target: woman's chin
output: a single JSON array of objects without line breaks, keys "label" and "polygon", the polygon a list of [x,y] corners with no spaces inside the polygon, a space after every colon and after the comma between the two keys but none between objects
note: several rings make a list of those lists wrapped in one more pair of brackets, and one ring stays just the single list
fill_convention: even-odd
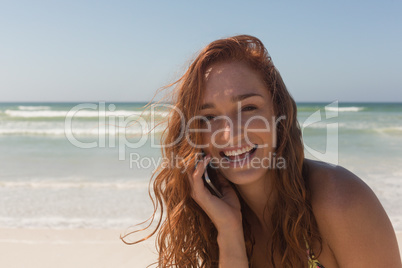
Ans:
[{"label": "woman's chin", "polygon": [[245,185],[250,184],[257,181],[262,178],[266,176],[266,172],[267,171],[260,168],[258,169],[249,169],[237,170],[239,169],[233,170],[225,170],[223,173],[221,170],[221,172],[225,178],[226,178],[231,182],[237,185]]}]

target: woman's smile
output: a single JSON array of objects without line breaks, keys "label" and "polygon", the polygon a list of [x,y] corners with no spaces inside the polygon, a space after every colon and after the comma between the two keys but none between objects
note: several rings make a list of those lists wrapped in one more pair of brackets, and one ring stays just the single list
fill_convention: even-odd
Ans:
[{"label": "woman's smile", "polygon": [[241,167],[241,168],[250,166],[250,162],[255,155],[258,148],[258,145],[248,145],[240,148],[231,148],[221,151],[219,155],[220,155],[223,162],[221,165],[221,168],[224,164],[224,162],[227,162],[231,168]]}]

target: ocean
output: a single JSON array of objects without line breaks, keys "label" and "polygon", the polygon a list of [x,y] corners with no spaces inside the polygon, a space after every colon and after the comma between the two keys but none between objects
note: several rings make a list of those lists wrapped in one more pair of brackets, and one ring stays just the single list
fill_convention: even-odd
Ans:
[{"label": "ocean", "polygon": [[[159,138],[164,126],[157,123],[167,116],[167,108],[159,107],[152,113],[143,109],[144,103],[0,103],[0,228],[126,228],[148,219],[154,211],[148,193],[148,185],[152,172],[160,160]],[[402,117],[402,103],[298,103],[298,120],[302,128],[306,157],[341,165],[356,174],[371,187],[388,213],[395,230],[402,231]]]}]

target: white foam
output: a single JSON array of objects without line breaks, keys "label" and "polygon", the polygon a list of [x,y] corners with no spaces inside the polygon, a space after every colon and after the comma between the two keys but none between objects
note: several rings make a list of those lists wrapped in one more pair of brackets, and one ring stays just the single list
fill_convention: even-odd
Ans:
[{"label": "white foam", "polygon": [[325,107],[325,109],[329,111],[346,112],[357,112],[361,111],[365,109],[365,107],[358,107],[353,106],[349,107]]},{"label": "white foam", "polygon": [[[80,135],[84,136],[87,135],[92,136],[96,136],[100,134],[119,135],[126,135],[131,137],[135,137],[149,134],[149,130],[147,129],[143,131],[140,129],[134,129],[130,130],[130,129],[124,131],[116,132],[110,132],[107,130],[100,130],[95,128],[93,129],[73,129],[72,132],[75,135]],[[56,136],[65,136],[65,129],[0,129],[0,135],[35,135]],[[163,130],[157,130],[153,133],[159,133]]]},{"label": "white foam", "polygon": [[34,229],[39,228],[65,229],[88,228],[125,228],[139,223],[141,222],[132,218],[115,218],[111,219],[105,218],[69,218],[57,216],[49,216],[47,217],[24,218],[16,217],[18,218],[6,217],[0,217],[0,228],[30,228]]},{"label": "white foam", "polygon": [[19,188],[42,189],[75,189],[73,188],[85,189],[90,188],[94,189],[99,188],[105,188],[121,190],[132,189],[142,189],[146,190],[148,186],[148,181],[126,182],[73,182],[68,182],[46,181],[0,181],[0,188]]},{"label": "white foam", "polygon": [[[81,110],[71,115],[75,118],[88,118],[107,117],[112,116],[116,117],[123,116],[127,117],[130,116],[139,116],[137,117],[146,116],[150,116],[152,115],[158,117],[166,117],[168,114],[168,112],[160,111],[144,111],[146,112],[139,111],[119,110],[111,112],[111,111],[102,112],[96,111]],[[55,118],[66,117],[70,111],[62,110],[58,111],[44,110],[12,110],[8,109],[3,112],[7,115],[11,117],[34,118]]]},{"label": "white foam", "polygon": [[[97,136],[101,134],[106,134],[114,136],[119,135],[125,135],[128,137],[136,137],[146,135],[152,132],[157,134],[163,131],[167,127],[162,124],[155,126],[149,122],[143,126],[139,124],[129,124],[126,126],[119,127],[117,123],[112,125],[106,124],[101,126],[97,123],[93,122],[89,123],[80,122],[78,123],[74,123],[71,127],[71,131],[73,135],[86,136]],[[0,135],[33,135],[56,136],[65,136],[65,133],[68,129],[63,122],[47,122],[15,121],[13,122],[5,122],[0,125]]]},{"label": "white foam", "polygon": [[374,130],[377,132],[382,133],[389,134],[387,133],[391,134],[393,133],[396,134],[402,134],[402,127],[400,126],[395,126],[393,127],[376,128]]},{"label": "white foam", "polygon": [[389,217],[395,231],[398,232],[402,232],[402,216],[390,215],[389,216]]},{"label": "white foam", "polygon": [[[329,128],[331,129],[345,126],[345,124],[341,123],[335,124],[333,123],[329,124],[318,122],[306,126],[305,129],[313,128],[324,129]],[[301,124],[302,129],[303,128],[303,124]]]},{"label": "white foam", "polygon": [[34,110],[49,110],[52,108],[49,106],[18,106],[18,109],[23,110],[33,111]]}]

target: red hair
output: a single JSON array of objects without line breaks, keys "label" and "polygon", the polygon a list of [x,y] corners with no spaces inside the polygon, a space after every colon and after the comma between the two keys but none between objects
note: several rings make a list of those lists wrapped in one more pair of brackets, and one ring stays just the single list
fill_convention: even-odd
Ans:
[{"label": "red hair", "polygon": [[[321,244],[321,239],[311,206],[306,167],[304,163],[304,151],[300,127],[297,118],[297,107],[262,42],[253,36],[240,35],[214,41],[205,47],[191,64],[184,75],[172,85],[176,85],[175,91],[170,96],[175,108],[182,112],[185,122],[194,117],[199,109],[205,86],[205,74],[210,66],[219,62],[241,61],[259,73],[272,97],[276,117],[285,116],[286,120],[280,120],[277,126],[277,138],[276,157],[283,157],[286,162],[286,169],[274,169],[276,179],[272,184],[276,199],[271,218],[273,229],[271,245],[271,252],[267,252],[274,266],[274,253],[281,255],[281,267],[307,267],[308,257],[306,250],[306,243],[310,245],[316,240]],[[157,233],[157,242],[159,253],[158,267],[218,267],[219,249],[217,243],[217,230],[206,214],[190,196],[190,187],[184,167],[160,167],[154,174],[153,190],[155,195],[153,220],[156,212],[160,209],[160,217],[151,235],[132,244],[142,241]],[[167,120],[167,127],[161,138],[162,144],[167,145],[177,141],[176,146],[167,146],[162,149],[162,156],[170,161],[172,157],[178,157],[191,164],[188,169],[193,171],[195,155],[200,151],[188,143],[187,139],[180,136],[183,131],[182,117],[172,109]],[[249,264],[253,254],[254,241],[247,218],[243,217],[245,239]],[[200,133],[192,132],[189,137],[196,145],[201,141]],[[243,215],[249,209],[238,193],[241,202]],[[193,128],[200,127],[195,120]],[[166,217],[162,218],[165,211]]]}]

